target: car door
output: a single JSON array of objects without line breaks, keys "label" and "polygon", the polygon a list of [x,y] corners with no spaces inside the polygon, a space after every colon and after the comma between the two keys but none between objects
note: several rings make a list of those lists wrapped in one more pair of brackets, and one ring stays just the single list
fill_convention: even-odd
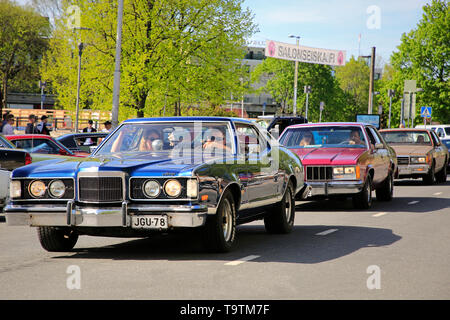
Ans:
[{"label": "car door", "polygon": [[[365,127],[366,132],[368,136],[370,144],[370,162],[374,170],[373,180],[373,184],[378,184],[382,182],[387,174],[384,163],[384,157],[386,154],[380,149],[374,148],[380,141],[373,131],[370,127]],[[386,151],[387,154],[387,150]]]},{"label": "car door", "polygon": [[435,164],[436,164],[435,168],[436,172],[440,171],[443,168],[445,160],[446,155],[446,151],[442,146],[442,144],[436,133],[434,131],[430,131],[430,134],[432,138],[433,144],[433,157],[435,160]]},{"label": "car door", "polygon": [[244,176],[247,183],[247,188],[249,207],[254,208],[272,203],[276,195],[276,186],[275,177],[277,172],[272,170],[271,161],[271,149],[266,139],[260,133],[255,126],[245,123],[235,123],[239,146],[239,152],[246,158],[245,169],[246,172],[241,172],[239,177]]},{"label": "car door", "polygon": [[380,148],[375,151],[381,156],[382,162],[382,166],[381,171],[383,173],[382,182],[386,178],[389,173],[389,171],[391,164],[391,156],[386,144],[379,133],[375,128],[371,127],[370,128],[370,129],[376,140],[378,144],[383,145],[383,148]]}]

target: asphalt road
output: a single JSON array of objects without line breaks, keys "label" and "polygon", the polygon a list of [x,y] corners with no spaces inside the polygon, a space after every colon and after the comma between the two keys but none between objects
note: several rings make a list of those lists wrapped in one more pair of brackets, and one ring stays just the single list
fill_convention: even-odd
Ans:
[{"label": "asphalt road", "polygon": [[295,228],[290,235],[270,235],[265,233],[262,221],[238,226],[238,244],[231,254],[208,254],[203,252],[198,238],[183,234],[174,234],[144,239],[124,239],[82,236],[73,251],[68,253],[50,253],[43,250],[38,241],[35,227],[10,227],[0,221],[0,299],[167,299],[171,300],[188,299],[243,299],[248,300],[259,299],[450,299],[450,182],[426,187],[418,180],[402,180],[395,183],[395,199],[391,202],[375,202],[369,211],[354,210],[350,201],[297,202]]}]

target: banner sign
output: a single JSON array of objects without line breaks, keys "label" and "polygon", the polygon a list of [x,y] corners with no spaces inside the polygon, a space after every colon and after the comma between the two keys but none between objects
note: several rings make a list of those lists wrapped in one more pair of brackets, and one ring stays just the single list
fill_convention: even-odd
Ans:
[{"label": "banner sign", "polygon": [[266,41],[265,55],[269,57],[288,60],[317,64],[321,64],[335,66],[341,66],[345,65],[346,51],[341,50],[337,50],[314,48],[278,42],[270,40]]}]

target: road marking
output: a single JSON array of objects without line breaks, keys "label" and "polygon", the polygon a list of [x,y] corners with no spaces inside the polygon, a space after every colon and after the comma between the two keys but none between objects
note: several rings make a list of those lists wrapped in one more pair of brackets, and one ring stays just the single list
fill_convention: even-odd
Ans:
[{"label": "road marking", "polygon": [[376,217],[382,216],[388,213],[386,212],[382,212],[378,213],[371,216]]},{"label": "road marking", "polygon": [[407,204],[410,205],[411,205],[419,203],[421,201],[412,201]]},{"label": "road marking", "polygon": [[241,258],[237,260],[231,261],[224,264],[227,265],[231,265],[233,266],[241,264],[247,261],[253,260],[258,258],[261,256],[257,255],[251,255],[249,256],[248,256]]},{"label": "road marking", "polygon": [[338,229],[330,229],[316,234],[316,235],[320,235],[322,236],[327,235],[336,231],[338,231]]},{"label": "road marking", "polygon": [[432,194],[434,195],[441,195],[443,193],[441,192],[437,192],[437,193]]}]

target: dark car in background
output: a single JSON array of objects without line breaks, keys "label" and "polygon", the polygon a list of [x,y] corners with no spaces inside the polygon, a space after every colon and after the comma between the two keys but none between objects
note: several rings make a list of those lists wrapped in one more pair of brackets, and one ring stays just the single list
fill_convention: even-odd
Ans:
[{"label": "dark car in background", "polygon": [[257,123],[268,131],[276,138],[278,138],[288,126],[299,124],[308,123],[307,119],[301,116],[283,115],[272,115],[270,116],[260,116],[254,121]]},{"label": "dark car in background", "polygon": [[104,138],[110,133],[108,132],[97,132],[93,133],[71,133],[60,136],[55,139],[73,152],[80,152],[91,153],[91,147],[95,147],[99,145]]}]

